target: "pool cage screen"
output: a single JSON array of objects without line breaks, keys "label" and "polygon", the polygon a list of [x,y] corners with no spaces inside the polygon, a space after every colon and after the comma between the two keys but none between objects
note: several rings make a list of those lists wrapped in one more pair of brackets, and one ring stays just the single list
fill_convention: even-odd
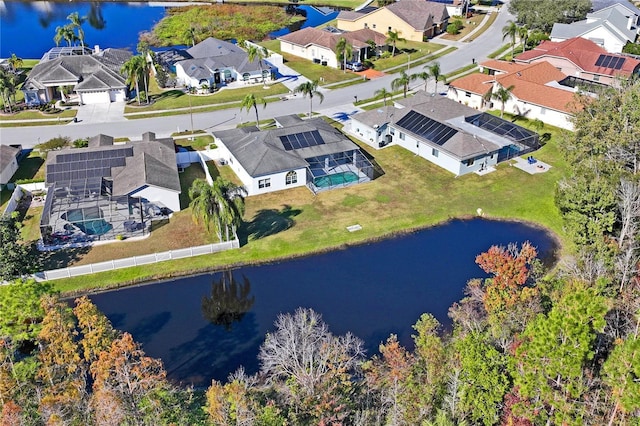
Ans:
[{"label": "pool cage screen", "polygon": [[144,234],[144,211],[141,199],[126,195],[122,196],[110,196],[110,182],[98,177],[64,182],[57,182],[48,189],[39,227],[44,245],[58,245],[62,244],[114,239],[119,235],[126,237]]},{"label": "pool cage screen", "polygon": [[361,151],[357,150],[348,151],[313,157],[305,159],[309,165],[307,169],[307,186],[315,193],[322,191],[347,186],[372,180],[374,176],[374,168],[370,161],[363,155]]},{"label": "pool cage screen", "polygon": [[511,122],[487,113],[483,113],[466,118],[466,121],[474,125],[490,132],[504,137],[510,140],[517,146],[521,148],[521,152],[527,152],[540,148],[539,135],[535,132],[531,131]]}]

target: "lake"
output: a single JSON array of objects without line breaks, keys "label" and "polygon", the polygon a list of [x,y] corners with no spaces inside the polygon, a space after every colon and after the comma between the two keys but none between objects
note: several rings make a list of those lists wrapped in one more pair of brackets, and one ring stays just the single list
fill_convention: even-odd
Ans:
[{"label": "lake", "polygon": [[239,268],[231,272],[199,275],[92,295],[92,299],[118,329],[130,332],[148,354],[162,359],[172,380],[207,387],[212,378],[223,380],[241,365],[250,373],[258,371],[257,353],[266,333],[273,330],[273,324],[278,314],[292,312],[299,307],[312,308],[321,313],[333,334],[343,334],[350,331],[365,341],[368,355],[376,353],[379,345],[393,332],[404,346],[412,347],[412,326],[422,313],[429,312],[447,327],[450,323],[447,314],[448,308],[463,297],[463,289],[468,279],[487,276],[474,262],[476,256],[495,244],[504,245],[529,241],[538,248],[542,258],[552,259],[556,249],[553,238],[540,229],[519,223],[475,219],[452,221],[444,225],[387,240],[304,258],[259,266]]},{"label": "lake", "polygon": [[[74,2],[26,1],[0,1],[0,58],[7,58],[13,53],[24,59],[38,59],[55,44],[53,40],[56,27],[68,24],[67,15],[77,11],[82,16],[88,16],[88,21],[83,26],[87,46],[99,45],[103,47],[127,48],[135,52],[139,34],[150,29],[165,16],[165,8],[156,4],[150,7],[149,3],[123,2]],[[273,37],[283,35],[290,31],[309,26],[316,26],[329,21],[337,16],[338,12],[328,8],[317,8],[303,4],[297,8],[307,19],[297,24],[295,28],[285,28],[272,34]]]}]

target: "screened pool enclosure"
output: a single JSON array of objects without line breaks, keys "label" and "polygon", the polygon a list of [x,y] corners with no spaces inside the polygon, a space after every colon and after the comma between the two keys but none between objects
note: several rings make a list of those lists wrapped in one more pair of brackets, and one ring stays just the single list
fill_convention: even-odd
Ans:
[{"label": "screened pool enclosure", "polygon": [[512,144],[502,146],[498,154],[498,162],[500,162],[532,152],[540,147],[539,136],[536,132],[531,131],[511,122],[496,116],[486,113],[471,116],[466,118],[465,121],[477,127],[485,130],[508,140]]},{"label": "screened pool enclosure", "polygon": [[347,151],[304,159],[310,164],[307,170],[307,186],[315,193],[336,188],[343,187],[372,180],[374,176],[374,168],[370,161],[364,156],[360,150]]}]

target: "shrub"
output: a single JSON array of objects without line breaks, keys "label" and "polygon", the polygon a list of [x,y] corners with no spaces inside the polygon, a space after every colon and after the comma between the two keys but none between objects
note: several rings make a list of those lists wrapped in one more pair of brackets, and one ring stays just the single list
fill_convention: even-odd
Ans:
[{"label": "shrub", "polygon": [[452,22],[456,27],[458,31],[462,29],[464,27],[463,22],[459,19],[457,19]]},{"label": "shrub", "polygon": [[454,23],[449,23],[446,28],[446,32],[451,35],[453,35],[457,34],[459,30],[457,27]]},{"label": "shrub", "polygon": [[88,139],[77,139],[73,141],[73,147],[76,148],[83,148],[88,146]]},{"label": "shrub", "polygon": [[70,145],[71,141],[69,137],[58,136],[40,144],[36,145],[36,148],[42,152],[47,152],[51,150],[61,149]]},{"label": "shrub", "polygon": [[121,234],[117,234],[115,237],[116,240],[121,241],[125,239],[125,238],[126,237]]}]

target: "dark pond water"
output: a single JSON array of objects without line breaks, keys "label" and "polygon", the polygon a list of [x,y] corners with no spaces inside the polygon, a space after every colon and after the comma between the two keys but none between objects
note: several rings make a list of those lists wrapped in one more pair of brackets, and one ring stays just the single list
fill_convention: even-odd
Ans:
[{"label": "dark pond water", "polygon": [[92,299],[118,329],[131,332],[149,355],[162,358],[171,379],[197,385],[208,385],[212,378],[223,380],[241,365],[251,374],[258,370],[257,353],[266,333],[273,330],[273,324],[278,314],[292,312],[299,307],[312,308],[321,313],[333,334],[343,334],[350,331],[365,341],[369,356],[377,351],[378,345],[392,333],[396,334],[403,345],[411,347],[412,326],[422,313],[430,312],[445,326],[449,324],[447,313],[449,306],[463,296],[463,287],[470,278],[485,276],[483,272],[474,262],[476,256],[494,244],[532,242],[544,257],[552,258],[555,247],[551,237],[539,229],[522,224],[475,219],[467,221],[456,220],[445,225],[388,240],[306,258],[255,267],[246,267],[229,272],[202,275],[93,295]]},{"label": "dark pond water", "polygon": [[[0,3],[0,58],[7,58],[13,53],[22,58],[38,59],[55,44],[53,40],[57,26],[68,24],[67,15],[77,11],[82,16],[88,16],[88,21],[83,26],[87,46],[98,45],[102,47],[128,48],[135,51],[140,32],[148,31],[165,16],[165,8],[160,6],[151,6],[147,3],[129,2],[125,3],[93,2],[5,1]],[[298,7],[300,13],[308,18],[291,28],[284,28],[273,35],[279,36],[306,26],[316,26],[335,18],[339,12],[324,8],[317,9],[311,6],[303,5]]]}]

